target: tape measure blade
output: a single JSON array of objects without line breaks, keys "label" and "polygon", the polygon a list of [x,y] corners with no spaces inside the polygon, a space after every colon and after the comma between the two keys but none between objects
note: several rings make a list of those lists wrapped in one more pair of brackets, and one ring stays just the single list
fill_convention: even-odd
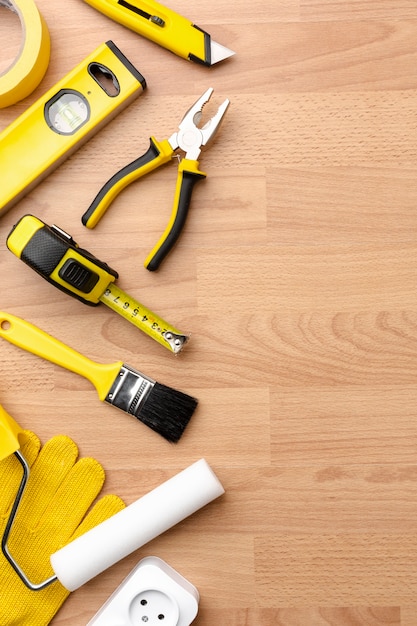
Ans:
[{"label": "tape measure blade", "polygon": [[100,300],[110,308],[119,314],[143,332],[175,354],[179,353],[187,342],[190,337],[182,333],[142,304],[122,290],[115,283],[111,283],[105,291]]}]

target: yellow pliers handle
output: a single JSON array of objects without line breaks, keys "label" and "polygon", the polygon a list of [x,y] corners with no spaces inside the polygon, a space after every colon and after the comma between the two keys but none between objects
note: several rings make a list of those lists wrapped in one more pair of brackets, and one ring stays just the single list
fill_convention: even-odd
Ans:
[{"label": "yellow pliers handle", "polygon": [[152,136],[150,139],[150,146],[144,154],[122,168],[107,181],[98,193],[89,207],[82,217],[82,223],[88,228],[94,228],[106,211],[112,202],[121,191],[132,182],[138,179],[162,165],[169,162],[173,156],[174,152],[168,140],[163,140],[159,142]]},{"label": "yellow pliers handle", "polygon": [[[159,142],[151,136],[149,149],[140,157],[121,169],[106,182],[82,217],[83,224],[89,228],[94,228],[114,199],[127,185],[171,160],[174,151],[167,139]],[[179,163],[173,206],[169,222],[163,234],[146,259],[144,265],[150,271],[156,270],[172,248],[176,242],[186,221],[191,200],[192,193],[195,183],[207,176],[199,170],[199,164],[197,160],[184,158]]]},{"label": "yellow pliers handle", "polygon": [[150,137],[150,146],[146,153],[123,168],[117,173],[103,186],[90,206],[82,217],[83,224],[90,228],[94,227],[117,194],[130,183],[167,162],[180,150],[185,156],[179,163],[176,187],[172,213],[167,227],[154,248],[145,260],[145,267],[151,271],[156,270],[177,240],[185,222],[190,204],[193,189],[196,182],[206,177],[205,173],[200,171],[198,160],[203,147],[207,146],[216,134],[230,103],[228,98],[219,106],[216,113],[200,127],[203,109],[210,99],[214,89],[210,86],[188,110],[183,117],[176,131],[169,138],[159,142],[154,137]]},{"label": "yellow pliers handle", "polygon": [[184,158],[179,164],[177,180],[173,206],[169,222],[164,232],[144,262],[144,267],[150,271],[154,271],[158,269],[161,263],[170,251],[178,239],[186,220],[191,200],[192,191],[196,182],[206,177],[206,174],[198,169],[199,163],[197,161]]}]

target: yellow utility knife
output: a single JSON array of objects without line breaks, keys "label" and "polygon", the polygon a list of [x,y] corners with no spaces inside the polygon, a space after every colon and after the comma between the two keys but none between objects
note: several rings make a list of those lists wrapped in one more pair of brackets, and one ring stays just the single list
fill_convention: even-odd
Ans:
[{"label": "yellow utility knife", "polygon": [[89,4],[115,21],[151,40],[181,57],[208,66],[213,65],[234,55],[233,51],[212,40],[209,34],[186,18],[153,0],[84,0]]},{"label": "yellow utility knife", "polygon": [[179,162],[177,180],[172,211],[169,222],[164,232],[144,262],[145,267],[150,271],[157,270],[178,239],[186,220],[191,200],[192,191],[196,182],[205,178],[206,174],[199,170],[199,156],[203,147],[210,143],[218,130],[230,103],[228,98],[220,105],[215,115],[204,124],[202,128],[198,126],[201,120],[203,108],[209,100],[213,92],[213,88],[209,88],[191,107],[180,122],[178,131],[174,132],[169,139],[158,141],[153,137],[150,138],[150,146],[147,152],[124,167],[111,177],[100,190],[87,210],[82,217],[82,223],[88,228],[94,228],[116,196],[130,183],[161,166],[172,161],[178,150],[185,152],[185,157]]}]

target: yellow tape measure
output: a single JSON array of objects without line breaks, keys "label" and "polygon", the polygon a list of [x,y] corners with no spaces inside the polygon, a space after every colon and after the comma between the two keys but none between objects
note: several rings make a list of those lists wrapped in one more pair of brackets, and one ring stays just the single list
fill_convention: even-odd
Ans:
[{"label": "yellow tape measure", "polygon": [[176,354],[180,352],[183,347],[188,340],[189,336],[183,334],[154,313],[149,309],[119,288],[115,283],[111,283],[100,298],[100,301],[132,323],[153,339]]},{"label": "yellow tape measure", "polygon": [[50,58],[50,35],[45,21],[39,12],[33,0],[0,0],[0,8],[4,7],[16,13],[20,20],[23,33],[23,40],[19,54],[12,65],[4,72],[0,74],[0,109],[12,105],[28,96],[38,86],[46,72]]},{"label": "yellow tape measure", "polygon": [[119,274],[106,263],[98,259],[89,252],[79,247],[70,235],[55,225],[50,227],[33,215],[25,215],[15,225],[7,238],[6,243],[9,250],[57,288],[91,306],[96,306],[101,302],[119,314],[157,342],[175,354],[179,353],[190,337],[184,334],[119,288],[114,283]]}]

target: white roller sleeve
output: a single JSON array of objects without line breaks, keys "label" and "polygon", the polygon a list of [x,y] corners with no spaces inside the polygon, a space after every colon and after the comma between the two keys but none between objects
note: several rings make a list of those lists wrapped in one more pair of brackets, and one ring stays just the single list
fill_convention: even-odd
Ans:
[{"label": "white roller sleeve", "polygon": [[206,461],[202,458],[124,509],[81,536],[51,556],[51,564],[58,579],[69,591],[73,591],[120,560],[224,493],[224,489],[217,477]]}]

